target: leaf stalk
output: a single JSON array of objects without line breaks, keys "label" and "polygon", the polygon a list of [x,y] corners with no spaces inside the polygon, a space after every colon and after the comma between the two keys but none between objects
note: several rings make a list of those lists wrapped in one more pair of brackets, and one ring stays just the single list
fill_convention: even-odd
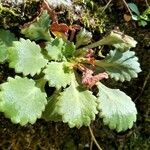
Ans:
[{"label": "leaf stalk", "polygon": [[102,149],[98,143],[96,139],[90,126],[89,125],[89,129],[92,139],[96,145],[99,150],[103,150]]}]

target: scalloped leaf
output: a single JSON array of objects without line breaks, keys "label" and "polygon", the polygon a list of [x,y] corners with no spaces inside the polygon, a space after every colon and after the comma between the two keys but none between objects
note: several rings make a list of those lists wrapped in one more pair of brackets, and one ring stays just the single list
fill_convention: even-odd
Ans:
[{"label": "scalloped leaf", "polygon": [[24,124],[30,123],[32,124],[36,122],[37,118],[40,118],[43,110],[45,109],[45,105],[47,104],[46,95],[45,93],[42,93],[40,89],[35,86],[35,82],[31,79],[26,78],[22,78],[18,76],[16,76],[15,79],[10,77],[8,78],[8,82],[1,84],[0,101],[0,110],[2,113],[3,111],[6,116],[6,117],[10,118],[13,123],[19,123],[22,125],[26,125]]},{"label": "scalloped leaf", "polygon": [[51,40],[51,36],[49,30],[50,23],[51,21],[48,13],[46,12],[48,11],[43,11],[40,16],[37,17],[35,21],[28,25],[24,25],[21,30],[21,33],[25,35],[25,37],[26,37],[32,40],[46,40],[50,41]]},{"label": "scalloped leaf", "polygon": [[69,42],[69,41],[65,43],[63,47],[63,51],[62,49],[63,53],[63,55],[67,58],[73,57],[73,56],[75,52],[76,47],[73,42]]},{"label": "scalloped leaf", "polygon": [[116,132],[124,131],[128,129],[132,128],[133,124],[136,120],[137,111],[135,105],[132,101],[131,98],[124,93],[118,89],[111,89],[105,86],[101,83],[98,83],[97,86],[99,90],[98,97],[98,101],[99,103],[98,108],[101,112],[100,111],[99,116],[103,118],[103,120],[104,124],[109,126],[110,129],[115,129],[118,131]]},{"label": "scalloped leaf", "polygon": [[98,41],[87,46],[85,47],[88,48],[92,48],[103,45],[112,45],[117,48],[119,49],[116,49],[122,52],[124,52],[130,49],[131,48],[136,46],[137,42],[138,41],[133,40],[135,39],[130,36],[124,34],[124,33],[114,30],[112,30],[111,33],[102,39]]},{"label": "scalloped leaf", "polygon": [[40,73],[42,68],[45,67],[48,61],[45,59],[44,58],[41,52],[41,50],[40,46],[35,43],[36,42],[31,42],[29,39],[27,40],[21,38],[20,41],[17,41],[13,42],[13,46],[10,48],[9,49],[9,61],[10,61],[9,65],[12,69],[13,67],[17,73],[23,73],[25,75],[29,75],[33,76]]},{"label": "scalloped leaf", "polygon": [[80,30],[76,37],[76,47],[83,46],[81,45],[86,45],[90,43],[92,38],[92,33],[86,30],[85,29],[84,27],[82,30]]},{"label": "scalloped leaf", "polygon": [[68,123],[70,128],[74,127],[78,127],[79,128],[84,125],[87,126],[89,126],[91,122],[91,121],[95,119],[95,114],[97,114],[97,108],[96,97],[89,91],[85,89],[84,89],[77,84],[75,80],[72,80],[72,82],[70,86],[63,92],[62,92],[58,102],[57,104],[59,109],[58,110],[58,114],[62,115],[62,119],[64,123]]},{"label": "scalloped leaf", "polygon": [[47,42],[45,49],[47,50],[49,58],[49,60],[53,60],[58,61],[66,60],[66,58],[68,58],[72,57],[75,51],[75,47],[76,48],[73,42],[68,42],[70,41],[66,42],[62,40],[64,39],[60,38],[57,38],[52,41],[50,42]]},{"label": "scalloped leaf", "polygon": [[60,38],[57,38],[53,40],[54,41],[48,42],[46,44],[45,50],[46,49],[47,50],[49,58],[49,60],[61,61],[63,58],[63,56],[62,49],[64,45],[64,41]]},{"label": "scalloped leaf", "polygon": [[111,78],[113,78],[117,81],[119,80],[123,82],[124,81],[126,80],[129,81],[132,79],[130,78],[135,78],[137,77],[137,73],[141,72],[140,65],[138,61],[138,59],[135,55],[135,52],[131,51],[127,51],[123,53],[119,51],[115,50],[111,50],[107,56],[106,56],[104,60],[98,61],[100,60],[96,61],[96,65],[105,69],[108,74],[109,74]]},{"label": "scalloped leaf", "polygon": [[15,35],[9,31],[8,30],[0,29],[0,63],[3,63],[8,57],[8,50],[7,52],[8,48],[8,47],[12,46],[12,42],[17,40],[15,37]]},{"label": "scalloped leaf", "polygon": [[71,83],[71,81],[73,74],[73,69],[72,71],[69,67],[69,63],[57,62],[52,62],[50,63],[49,63],[44,71],[43,71],[45,74],[44,78],[49,82],[49,86],[56,87],[58,89],[62,88],[60,87],[65,87]]}]

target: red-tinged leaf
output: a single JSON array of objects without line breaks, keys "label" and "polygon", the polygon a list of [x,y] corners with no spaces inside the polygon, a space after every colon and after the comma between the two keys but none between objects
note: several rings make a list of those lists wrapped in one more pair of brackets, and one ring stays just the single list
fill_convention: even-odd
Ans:
[{"label": "red-tinged leaf", "polygon": [[90,48],[87,52],[87,53],[85,57],[88,63],[94,66],[95,64],[94,51],[91,49]]},{"label": "red-tinged leaf", "polygon": [[80,30],[81,28],[81,26],[79,25],[74,24],[76,25],[72,25],[71,24],[70,29]]},{"label": "red-tinged leaf", "polygon": [[89,72],[85,72],[84,74],[83,72],[82,80],[82,84],[86,86],[87,88],[91,88],[99,81],[104,79],[108,79],[108,74],[106,72],[100,73],[96,75],[93,76],[93,75],[89,73],[91,72],[87,73]]},{"label": "red-tinged leaf", "polygon": [[[78,30],[80,30],[81,26],[77,25],[73,25],[69,26],[63,23],[60,23],[60,24],[56,22],[54,22],[51,26],[51,32],[55,35],[53,36],[65,38],[65,40],[68,36],[68,31],[70,30],[74,32],[72,32],[73,34],[71,34],[71,37],[75,37],[74,36],[75,31]],[[74,38],[70,38],[72,39]]]},{"label": "red-tinged leaf", "polygon": [[53,32],[57,32],[66,33],[64,34],[68,33],[69,29],[69,27],[65,24],[63,23],[59,24],[55,22],[51,25],[51,31]]},{"label": "red-tinged leaf", "polygon": [[94,56],[94,51],[91,49],[90,48],[87,52],[86,56],[84,57],[89,58],[90,58]]},{"label": "red-tinged leaf", "polygon": [[67,39],[68,35],[69,27],[65,24],[63,23],[59,24],[56,22],[52,24],[51,27],[51,32],[52,32],[54,36],[65,39]]},{"label": "red-tinged leaf", "polygon": [[83,65],[78,65],[78,69],[82,72],[82,84],[86,86],[87,88],[91,88],[99,81],[104,79],[108,79],[108,74],[106,72],[100,73],[96,75],[93,75],[94,71],[88,68]]},{"label": "red-tinged leaf", "polygon": [[66,33],[58,32],[52,32],[55,37],[65,39],[63,40],[67,40],[68,36],[69,35],[64,34]]}]

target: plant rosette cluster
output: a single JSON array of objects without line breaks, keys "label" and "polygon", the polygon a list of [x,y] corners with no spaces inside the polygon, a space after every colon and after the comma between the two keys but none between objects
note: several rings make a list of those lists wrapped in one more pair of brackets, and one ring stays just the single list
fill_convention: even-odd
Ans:
[{"label": "plant rosette cluster", "polygon": [[[69,127],[74,127],[89,126],[92,121],[95,120],[96,116],[103,118],[104,124],[109,126],[111,129],[115,129],[119,132],[124,131],[131,128],[136,120],[137,111],[135,105],[129,96],[118,89],[111,89],[102,84],[101,80],[109,78],[122,82],[131,80],[131,78],[136,78],[138,73],[141,71],[135,52],[131,51],[130,48],[135,47],[137,42],[133,38],[118,31],[114,30],[108,35],[96,42],[92,43],[92,34],[83,28],[76,28],[80,26],[68,26],[64,24],[60,24],[52,19],[50,18],[55,18],[50,11],[50,7],[46,4],[47,10],[43,9],[38,17],[32,22],[21,27],[21,32],[24,38],[17,39],[14,34],[7,30],[0,29],[0,63],[3,64],[8,61],[9,67],[14,69],[16,73],[16,77],[8,77],[8,80],[0,85],[0,112],[3,112],[7,118],[10,118],[13,123],[18,123],[25,126],[28,123],[34,124],[38,118],[43,118],[48,121],[63,121],[64,123],[68,123]],[[96,55],[94,48],[102,45],[110,45],[111,49],[106,56],[101,57]],[[69,40],[69,30],[74,31],[79,30],[77,34],[72,33],[72,36],[75,42]],[[98,88],[98,93],[94,94],[92,90],[93,86]],[[53,93],[49,90],[52,86],[56,89]]]}]

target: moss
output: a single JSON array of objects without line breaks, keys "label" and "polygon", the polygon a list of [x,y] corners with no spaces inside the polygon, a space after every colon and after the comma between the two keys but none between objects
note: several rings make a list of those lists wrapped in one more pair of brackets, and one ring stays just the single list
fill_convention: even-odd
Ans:
[{"label": "moss", "polygon": [[79,22],[86,28],[90,31],[93,32],[95,31],[99,33],[104,33],[106,31],[106,27],[109,22],[109,19],[107,15],[104,10],[104,8],[101,4],[103,3],[101,2],[86,1],[80,0],[75,0],[73,4],[74,6],[74,7],[73,11],[69,10],[68,12],[68,16],[67,18],[72,22]]},{"label": "moss", "polygon": [[37,2],[34,0],[27,0],[23,3],[17,3],[16,1],[14,4],[12,0],[11,2],[7,0],[2,0],[0,4],[0,27],[7,28],[15,27],[19,27],[19,26],[24,24],[25,23],[30,21],[38,15],[40,10],[40,4],[42,1]]}]

